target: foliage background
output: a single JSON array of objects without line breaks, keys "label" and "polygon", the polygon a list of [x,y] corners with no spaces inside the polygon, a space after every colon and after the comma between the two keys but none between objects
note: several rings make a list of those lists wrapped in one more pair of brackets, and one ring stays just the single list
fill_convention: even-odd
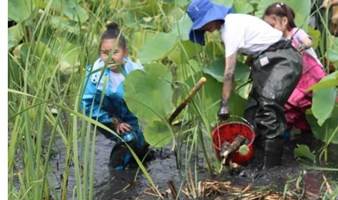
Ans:
[{"label": "foliage background", "polygon": [[[9,149],[8,153],[9,187],[9,199],[48,199],[52,196],[58,199],[65,199],[68,189],[67,183],[71,162],[74,166],[77,186],[72,192],[77,199],[93,199],[93,176],[95,140],[96,127],[103,126],[83,115],[79,108],[86,65],[93,63],[98,56],[98,47],[100,35],[108,22],[115,21],[121,25],[123,33],[127,37],[130,56],[145,66],[145,71],[132,73],[126,81],[126,100],[130,108],[142,121],[147,141],[154,147],[161,147],[170,144],[178,152],[189,152],[177,154],[179,160],[188,166],[194,148],[202,150],[207,168],[213,171],[218,164],[215,160],[210,141],[210,130],[217,123],[216,114],[219,103],[223,70],[223,48],[217,33],[207,35],[207,43],[204,47],[188,42],[188,34],[191,23],[185,12],[189,0],[123,0],[119,1],[103,0],[10,0],[8,4],[9,22],[8,34],[9,118]],[[338,107],[336,102],[338,77],[338,39],[331,35],[327,26],[329,21],[330,11],[325,12],[309,0],[284,0],[295,10],[297,24],[309,32],[314,40],[315,48],[324,64],[325,70],[332,73],[314,87],[314,103],[308,114],[315,136],[325,141],[326,147],[331,143],[338,143],[337,125]],[[53,148],[56,138],[61,138],[66,147],[66,162],[70,166],[64,170],[61,194],[56,193],[48,176],[51,168],[49,162],[53,153]],[[230,107],[233,114],[241,116],[251,84],[244,84],[248,81],[249,69],[240,57],[236,71],[236,89],[230,101]],[[179,125],[171,126],[167,120],[170,114],[201,76],[207,76],[207,83],[184,112],[177,119]],[[274,0],[218,0],[214,2],[234,6],[236,12],[253,14],[260,17],[265,8]],[[316,15],[316,20],[319,25],[320,31],[306,25],[311,15]],[[149,182],[152,186],[152,178],[148,176]],[[143,167],[143,172],[147,176],[147,171]],[[329,63],[334,66],[329,70]],[[78,151],[80,145],[84,150]]]}]

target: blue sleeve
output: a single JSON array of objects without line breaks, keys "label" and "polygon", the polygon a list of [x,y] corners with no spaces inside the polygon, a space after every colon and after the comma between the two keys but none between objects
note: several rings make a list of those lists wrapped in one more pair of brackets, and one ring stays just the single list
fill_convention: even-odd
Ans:
[{"label": "blue sleeve", "polygon": [[81,107],[84,112],[84,114],[93,119],[98,121],[102,123],[111,123],[112,119],[108,112],[101,108],[103,107],[99,105],[99,101],[100,100],[96,101],[92,98],[93,99],[82,99],[81,103]]},{"label": "blue sleeve", "polygon": [[[87,67],[87,69],[85,81],[85,86],[81,101],[81,110],[88,116],[102,123],[110,123],[112,119],[108,112],[101,108],[99,100],[102,93],[98,87],[96,83],[94,83],[91,79],[92,77],[90,73],[92,70],[91,68]],[[98,98],[97,100],[94,98]]]},{"label": "blue sleeve", "polygon": [[126,73],[128,74],[133,71],[138,70],[144,70],[144,68],[141,64],[133,62],[132,60],[127,57],[125,57],[124,60],[125,63],[124,66]]}]

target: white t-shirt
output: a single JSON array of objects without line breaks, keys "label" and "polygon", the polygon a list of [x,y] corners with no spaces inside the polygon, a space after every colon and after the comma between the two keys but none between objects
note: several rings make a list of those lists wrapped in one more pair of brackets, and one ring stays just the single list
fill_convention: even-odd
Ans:
[{"label": "white t-shirt", "polygon": [[243,53],[249,55],[253,55],[262,51],[266,49],[273,44],[278,41],[282,38],[282,32],[272,27],[267,23],[261,19],[257,17],[251,15],[243,14],[228,14],[225,18],[225,22],[221,30],[221,36],[225,46],[225,53],[227,57],[238,51],[238,52]]}]

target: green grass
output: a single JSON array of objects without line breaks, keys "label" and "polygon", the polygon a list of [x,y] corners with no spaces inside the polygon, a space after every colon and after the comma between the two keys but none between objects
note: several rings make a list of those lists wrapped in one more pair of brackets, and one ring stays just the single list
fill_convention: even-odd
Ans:
[{"label": "green grass", "polygon": [[[80,0],[78,5],[86,12],[85,16],[79,12],[69,12],[72,6],[65,0],[54,1],[42,0],[23,1],[13,0],[14,9],[9,6],[9,17],[16,13],[17,26],[21,26],[22,37],[14,35],[9,29],[9,36],[18,37],[8,51],[9,69],[8,95],[9,111],[8,174],[8,186],[9,199],[67,199],[70,192],[74,199],[93,199],[94,195],[95,139],[98,126],[116,135],[113,131],[83,114],[79,109],[86,65],[93,63],[98,56],[98,47],[100,35],[108,21],[115,21],[120,24],[128,40],[129,51],[132,58],[142,60],[139,55],[145,55],[153,49],[146,49],[142,52],[143,45],[155,34],[166,32],[168,39],[175,41],[157,57],[149,62],[163,64],[173,72],[173,87],[176,83],[173,98],[175,105],[184,97],[189,89],[200,77],[205,75],[202,71],[204,67],[213,65],[213,61],[223,55],[223,48],[217,35],[208,35],[208,42],[204,48],[185,42],[189,28],[189,22],[183,18],[187,1],[163,1],[147,0],[143,2],[125,1],[90,1]],[[172,128],[173,143],[178,156],[177,163],[180,167],[181,179],[191,181],[196,185],[199,178],[196,160],[202,157],[205,169],[210,173],[217,171],[219,164],[211,147],[210,133],[216,118],[209,113],[216,113],[220,94],[217,88],[222,85],[210,76],[208,82],[209,86],[205,86],[194,98],[192,103],[178,117],[183,126]],[[60,192],[55,191],[53,179],[49,179],[52,170],[51,161],[56,140],[61,140],[65,148],[65,165]],[[335,38],[329,34],[327,26],[323,26],[318,49],[322,58],[328,56],[328,49],[334,49],[337,43]],[[160,193],[156,188],[155,182],[137,157],[133,152],[141,171],[151,187]],[[73,190],[68,185],[71,168],[74,163],[76,185]],[[328,134],[328,139],[323,151],[334,139],[337,129]],[[328,22],[328,12],[320,15],[321,24]],[[25,3],[32,5],[33,11],[27,13],[20,9],[25,8]],[[326,171],[336,169],[320,166],[318,170]],[[58,116],[52,113],[53,108],[58,109]],[[234,103],[233,108],[242,106]],[[169,116],[160,116],[163,120]],[[195,174],[192,179],[189,173]],[[337,188],[334,194],[329,195],[337,195]],[[183,181],[178,194],[183,186]],[[69,15],[75,13],[74,17]]]}]

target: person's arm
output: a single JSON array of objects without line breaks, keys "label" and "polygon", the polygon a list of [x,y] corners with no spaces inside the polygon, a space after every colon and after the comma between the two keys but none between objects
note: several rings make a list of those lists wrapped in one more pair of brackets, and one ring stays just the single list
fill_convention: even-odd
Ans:
[{"label": "person's arm", "polygon": [[237,15],[233,15],[229,14],[225,19],[225,24],[226,29],[223,31],[221,36],[225,46],[225,61],[224,80],[222,94],[222,99],[220,109],[218,113],[219,120],[226,120],[229,116],[228,102],[233,86],[234,75],[236,63],[236,58],[238,49],[244,45],[245,33],[244,35],[247,25],[243,23],[238,23]]},{"label": "person's arm", "polygon": [[113,126],[116,132],[119,134],[130,131],[131,130],[132,130],[131,124],[130,126],[128,123],[127,123],[120,121],[121,120],[115,117],[113,117],[112,120]]},{"label": "person's arm", "polygon": [[222,94],[223,100],[227,102],[230,96],[233,86],[234,75],[236,63],[236,53],[235,53],[230,56],[226,58],[226,61],[224,75],[223,91]]},{"label": "person's arm", "polygon": [[304,37],[302,40],[302,42],[306,48],[308,48],[312,46],[312,41],[310,37]]},{"label": "person's arm", "polygon": [[99,106],[97,102],[92,100],[94,99],[92,98],[88,99],[82,99],[81,104],[81,110],[83,110],[85,115],[86,115],[89,117],[102,123],[110,123],[112,119],[110,115],[104,110],[99,108]]},{"label": "person's arm", "polygon": [[310,48],[312,45],[312,40],[310,36],[303,30],[302,29],[298,29],[294,36],[299,43],[300,44],[298,48],[301,50],[304,50]]},{"label": "person's arm", "polygon": [[218,115],[219,118],[223,120],[226,120],[229,116],[228,100],[229,100],[232,91],[233,85],[234,75],[236,64],[236,59],[237,53],[233,53],[233,54],[225,58],[226,62],[225,63],[224,80],[222,94],[222,100],[220,109]]}]

